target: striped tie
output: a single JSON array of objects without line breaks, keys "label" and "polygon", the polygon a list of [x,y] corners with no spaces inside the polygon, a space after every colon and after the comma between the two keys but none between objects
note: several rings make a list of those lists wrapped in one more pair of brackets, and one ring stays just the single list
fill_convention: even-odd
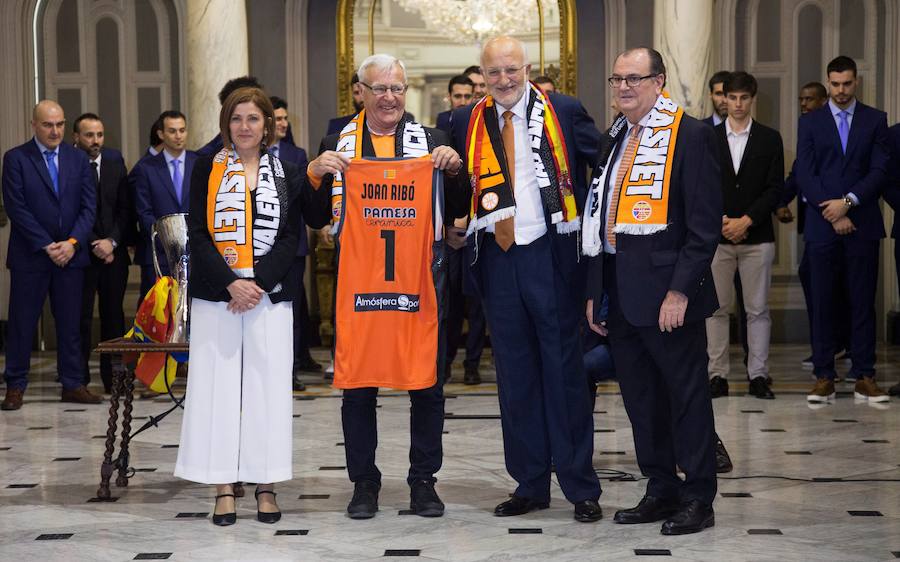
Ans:
[{"label": "striped tie", "polygon": [[626,172],[630,169],[634,160],[636,149],[642,128],[640,125],[635,125],[630,132],[627,144],[617,172],[615,183],[613,184],[612,197],[610,204],[610,213],[607,219],[606,238],[609,244],[614,248],[616,247],[616,239],[614,230],[618,208],[619,197],[625,177]]}]

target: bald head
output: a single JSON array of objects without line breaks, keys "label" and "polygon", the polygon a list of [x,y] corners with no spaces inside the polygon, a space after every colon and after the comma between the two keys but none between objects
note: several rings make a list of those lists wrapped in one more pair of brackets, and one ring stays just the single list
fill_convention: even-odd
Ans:
[{"label": "bald head", "polygon": [[501,36],[490,39],[484,44],[481,54],[481,67],[486,83],[488,92],[498,104],[508,109],[515,105],[519,100],[525,91],[530,69],[526,47],[519,40],[506,36]]},{"label": "bald head", "polygon": [[57,102],[50,100],[43,100],[36,105],[33,110],[32,121],[32,126],[35,137],[40,143],[49,149],[54,150],[62,142],[65,125],[65,116],[62,108]]}]

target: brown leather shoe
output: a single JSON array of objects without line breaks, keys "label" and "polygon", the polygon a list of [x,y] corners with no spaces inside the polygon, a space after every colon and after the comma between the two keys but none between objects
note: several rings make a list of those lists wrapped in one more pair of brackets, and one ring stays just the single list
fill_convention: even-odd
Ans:
[{"label": "brown leather shoe", "polygon": [[867,400],[870,402],[889,402],[890,398],[887,393],[878,386],[873,377],[861,377],[856,383],[854,391],[855,398],[862,400]]},{"label": "brown leather shoe", "polygon": [[24,389],[19,389],[7,388],[5,398],[0,405],[0,410],[8,411],[17,410],[22,407],[23,401]]},{"label": "brown leather shoe", "polygon": [[62,390],[61,399],[62,402],[68,402],[86,404],[99,404],[103,401],[102,397],[93,394],[84,386],[82,385],[75,388]]},{"label": "brown leather shoe", "polygon": [[824,403],[833,401],[835,397],[835,387],[833,381],[825,378],[819,378],[807,397],[808,402],[817,403]]}]

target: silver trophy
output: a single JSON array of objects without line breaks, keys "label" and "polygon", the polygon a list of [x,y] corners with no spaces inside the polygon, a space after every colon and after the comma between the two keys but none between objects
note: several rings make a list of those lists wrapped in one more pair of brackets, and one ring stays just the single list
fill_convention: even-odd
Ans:
[{"label": "silver trophy", "polygon": [[188,299],[188,268],[189,267],[187,213],[168,214],[160,218],[154,223],[151,233],[151,249],[154,266],[157,277],[163,277],[159,264],[156,248],[156,238],[159,238],[166,255],[166,260],[169,266],[170,276],[174,278],[178,288],[178,298],[173,309],[173,327],[168,338],[168,343],[188,343],[189,314]]}]

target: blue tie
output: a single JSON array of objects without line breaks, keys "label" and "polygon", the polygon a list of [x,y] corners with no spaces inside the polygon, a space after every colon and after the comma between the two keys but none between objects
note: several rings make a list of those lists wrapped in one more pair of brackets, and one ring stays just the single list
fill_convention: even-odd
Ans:
[{"label": "blue tie", "polygon": [[848,119],[849,113],[846,111],[840,111],[838,114],[840,121],[838,129],[841,144],[843,153],[846,153],[847,146],[849,134],[849,124]]},{"label": "blue tie", "polygon": [[181,170],[180,169],[180,162],[179,158],[171,161],[173,168],[172,176],[172,180],[175,190],[177,199],[180,204],[182,200],[182,183],[183,183]]},{"label": "blue tie", "polygon": [[279,157],[279,146],[276,142],[276,144],[272,146],[270,150],[271,150],[272,153],[276,158]]},{"label": "blue tie", "polygon": [[52,181],[54,191],[58,196],[59,192],[59,175],[57,166],[55,161],[56,153],[48,150],[44,152],[45,159],[47,164],[50,177]]}]

